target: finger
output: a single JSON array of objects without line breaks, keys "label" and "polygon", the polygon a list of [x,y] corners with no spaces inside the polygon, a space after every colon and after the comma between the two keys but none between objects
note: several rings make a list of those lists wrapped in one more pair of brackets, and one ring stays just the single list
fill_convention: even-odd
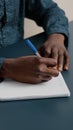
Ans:
[{"label": "finger", "polygon": [[[56,59],[57,63],[58,61],[58,48],[53,48],[52,51],[51,57],[55,59]],[[56,69],[57,69],[57,65],[53,68]]]},{"label": "finger", "polygon": [[46,48],[44,52],[44,56],[47,58],[48,57],[50,57],[51,53],[51,48]]},{"label": "finger", "polygon": [[42,82],[44,82],[48,81],[52,79],[52,77],[48,76],[44,77],[46,76],[42,77]]},{"label": "finger", "polygon": [[56,69],[52,68],[48,68],[48,72],[51,77],[55,77],[59,75],[59,71]]},{"label": "finger", "polygon": [[51,58],[46,58],[42,57],[38,60],[40,60],[40,65],[42,63],[47,65],[48,67],[52,67],[56,65],[57,63],[57,61],[55,59]]},{"label": "finger", "polygon": [[58,76],[59,72],[58,70],[53,68],[53,67],[42,66],[41,65],[36,73],[37,76],[49,76],[54,77]]},{"label": "finger", "polygon": [[53,58],[57,60],[58,58],[58,48],[53,48],[52,51],[52,58]]},{"label": "finger", "polygon": [[41,56],[45,57],[49,57],[51,53],[51,48],[46,48],[43,44],[43,46],[38,49],[40,50],[38,50],[41,55]]},{"label": "finger", "polygon": [[64,58],[63,53],[60,53],[58,59],[58,70],[61,71],[63,70],[63,62]]},{"label": "finger", "polygon": [[67,50],[64,55],[65,62],[64,65],[64,70],[68,70],[69,68],[70,61],[69,56],[67,52]]},{"label": "finger", "polygon": [[47,81],[52,79],[53,78],[49,76],[45,76],[40,75],[36,76],[36,79],[34,83],[46,82]]}]

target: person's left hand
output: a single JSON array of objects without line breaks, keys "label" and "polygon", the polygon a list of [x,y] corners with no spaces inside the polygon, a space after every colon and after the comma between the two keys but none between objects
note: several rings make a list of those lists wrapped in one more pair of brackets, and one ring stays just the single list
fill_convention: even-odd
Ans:
[{"label": "person's left hand", "polygon": [[68,70],[69,68],[69,55],[65,47],[64,42],[65,38],[64,35],[60,34],[51,34],[48,38],[46,42],[39,48],[39,52],[41,56],[45,57],[49,57],[53,58],[57,60],[57,68],[60,72],[61,71],[64,69],[64,70]]}]

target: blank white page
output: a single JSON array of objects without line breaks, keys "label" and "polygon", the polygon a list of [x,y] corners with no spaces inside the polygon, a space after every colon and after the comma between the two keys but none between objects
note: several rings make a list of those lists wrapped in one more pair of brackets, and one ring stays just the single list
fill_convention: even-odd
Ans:
[{"label": "blank white page", "polygon": [[61,74],[61,72],[58,77],[54,78],[51,78],[53,79],[47,82],[42,83],[33,85],[34,84],[30,84],[20,83],[12,80],[8,80],[8,79],[1,83],[0,84],[0,100],[2,101],[15,100],[30,99],[45,98],[61,97],[66,97],[70,96],[70,92]]}]

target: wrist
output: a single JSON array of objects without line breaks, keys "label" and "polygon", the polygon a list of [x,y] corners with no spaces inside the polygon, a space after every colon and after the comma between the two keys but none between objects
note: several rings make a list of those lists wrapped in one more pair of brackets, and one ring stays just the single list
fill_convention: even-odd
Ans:
[{"label": "wrist", "polygon": [[66,37],[62,34],[54,33],[55,34],[51,34],[48,36],[48,40],[50,40],[50,39],[59,41],[59,42],[64,44],[65,38]]},{"label": "wrist", "polygon": [[10,78],[10,68],[12,59],[5,59],[3,63],[2,67],[0,71],[1,73],[1,77],[6,78]]}]

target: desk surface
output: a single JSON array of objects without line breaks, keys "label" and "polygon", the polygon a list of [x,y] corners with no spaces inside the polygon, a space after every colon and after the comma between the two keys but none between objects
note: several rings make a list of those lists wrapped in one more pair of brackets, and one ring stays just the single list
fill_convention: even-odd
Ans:
[{"label": "desk surface", "polygon": [[[50,99],[32,100],[19,101],[7,102],[0,102],[0,130],[72,130],[73,128],[73,94],[73,75],[73,61],[71,60],[70,70],[66,72],[63,72],[63,75],[68,85],[71,92],[71,97],[69,98],[60,98]],[[73,22],[70,23],[70,29],[71,27],[69,50],[71,58],[72,58],[73,46],[72,40],[73,28]],[[39,42],[40,44],[44,41],[45,37],[44,34],[40,34],[42,35],[38,35],[33,38],[30,39],[38,45]],[[21,52],[21,55],[23,55],[23,51]],[[0,54],[1,56],[1,52],[0,50]],[[26,53],[28,53],[27,50]],[[7,52],[6,53],[7,55]],[[17,54],[16,55],[17,57]]]}]

